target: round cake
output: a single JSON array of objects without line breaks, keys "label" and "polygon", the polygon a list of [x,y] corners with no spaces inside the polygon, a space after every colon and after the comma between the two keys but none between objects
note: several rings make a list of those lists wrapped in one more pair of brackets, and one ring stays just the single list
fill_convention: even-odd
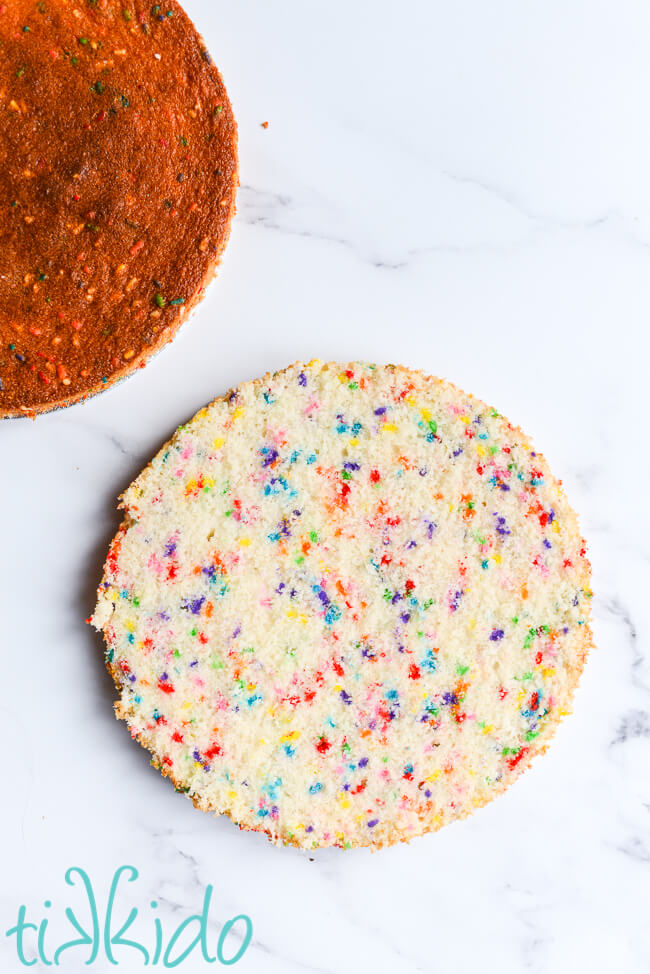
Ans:
[{"label": "round cake", "polygon": [[542,455],[497,411],[442,380],[394,366],[323,364],[314,360],[242,385],[183,425],[120,499],[126,516],[108,554],[93,621],[105,634],[107,664],[120,694],[115,709],[164,774],[200,808],[228,815],[242,828],[265,832],[273,841],[304,847],[378,847],[434,830],[475,810],[503,791],[545,749],[561,717],[567,712],[589,648],[590,569],[575,515]]},{"label": "round cake", "polygon": [[152,5],[130,0],[74,3],[70,0],[0,0],[0,416],[29,415],[83,399],[143,365],[150,355],[170,340],[212,276],[228,237],[237,183],[236,125],[223,82],[194,26],[176,1]]}]

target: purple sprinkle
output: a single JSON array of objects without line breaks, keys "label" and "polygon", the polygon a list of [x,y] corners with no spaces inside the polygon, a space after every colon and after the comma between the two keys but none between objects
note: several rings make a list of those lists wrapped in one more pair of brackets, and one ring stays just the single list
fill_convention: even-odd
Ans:
[{"label": "purple sprinkle", "polygon": [[131,674],[129,678],[130,682],[134,682],[136,681],[136,677],[135,674]]},{"label": "purple sprinkle", "polygon": [[190,667],[194,667],[198,665],[198,660],[195,660],[190,663]]},{"label": "purple sprinkle", "polygon": [[396,591],[391,600],[391,604],[394,604],[402,599],[402,595],[398,592],[397,593]]},{"label": "purple sprinkle", "polygon": [[160,680],[163,682],[165,682],[168,680],[168,676],[167,672],[165,672],[160,676]]},{"label": "purple sprinkle", "polygon": [[355,462],[344,462],[344,469],[354,471],[361,469],[359,463]]},{"label": "purple sprinkle", "polygon": [[374,414],[378,416],[386,413],[386,407],[380,407],[376,409],[375,408]]},{"label": "purple sprinkle", "polygon": [[378,824],[379,820],[380,819],[376,818],[369,821],[368,821],[367,825],[370,829],[374,827]]},{"label": "purple sprinkle", "polygon": [[551,542],[547,540],[549,539],[544,539],[543,543],[546,548],[549,549],[552,547]]},{"label": "purple sprinkle", "polygon": [[366,757],[364,757],[359,760],[358,765],[359,768],[363,768],[363,767],[367,766],[369,759]]},{"label": "purple sprinkle", "polygon": [[307,826],[305,830],[307,833],[311,833],[313,830],[313,826],[309,825],[310,826]]},{"label": "purple sprinkle", "polygon": [[426,476],[427,472],[427,468],[425,467],[423,467],[419,469],[419,475],[422,477]]},{"label": "purple sprinkle", "polygon": [[241,632],[241,626],[237,626],[235,630],[232,635],[232,638],[237,638]]},{"label": "purple sprinkle", "polygon": [[504,630],[500,629],[493,629],[493,630],[490,636],[490,641],[498,641],[504,638]]},{"label": "purple sprinkle", "polygon": [[443,695],[443,704],[448,705],[454,705],[458,703],[457,697],[455,693],[445,692]]},{"label": "purple sprinkle", "polygon": [[202,596],[197,599],[186,598],[182,600],[182,608],[191,611],[191,613],[196,615],[200,614],[201,609],[206,597]]},{"label": "purple sprinkle", "polygon": [[278,457],[278,451],[273,448],[271,448],[266,451],[262,464],[263,467],[267,467],[275,461]]},{"label": "purple sprinkle", "polygon": [[461,447],[454,451],[453,452],[453,456],[456,457],[462,453],[463,452],[463,448]]},{"label": "purple sprinkle", "polygon": [[349,705],[352,703],[352,699],[350,695],[344,690],[343,689],[340,693],[340,697],[343,701],[345,704]]},{"label": "purple sprinkle", "polygon": [[428,524],[427,525],[427,536],[430,540],[432,538],[436,525],[433,521],[428,521],[424,523]]},{"label": "purple sprinkle", "polygon": [[400,618],[403,623],[407,623],[410,619],[410,613],[405,612],[401,614]]},{"label": "purple sprinkle", "polygon": [[432,794],[433,793],[429,790],[431,789],[426,789],[425,792],[425,796],[426,798],[430,798]]},{"label": "purple sprinkle", "polygon": [[300,386],[306,386],[307,382],[307,378],[304,372],[300,372],[298,376],[298,381]]},{"label": "purple sprinkle", "polygon": [[415,540],[411,540],[407,545],[407,549],[411,549],[417,546],[417,544]]},{"label": "purple sprinkle", "polygon": [[177,541],[170,541],[165,545],[164,552],[164,557],[171,557],[175,553],[177,546]]},{"label": "purple sprinkle", "polygon": [[194,748],[193,756],[195,761],[197,762],[201,762],[201,756],[198,750]]}]

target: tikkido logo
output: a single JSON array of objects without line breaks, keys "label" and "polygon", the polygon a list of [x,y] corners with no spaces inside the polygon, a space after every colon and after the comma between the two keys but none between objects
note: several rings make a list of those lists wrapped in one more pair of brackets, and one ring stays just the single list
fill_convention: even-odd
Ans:
[{"label": "tikkido logo", "polygon": [[[17,956],[22,965],[30,967],[38,963],[48,966],[58,965],[73,957],[78,962],[86,955],[84,965],[89,966],[104,959],[115,966],[124,963],[132,972],[136,953],[140,953],[143,966],[160,965],[165,968],[176,968],[195,952],[206,962],[232,966],[243,957],[251,942],[253,930],[252,920],[243,913],[223,923],[212,956],[208,939],[208,920],[213,887],[209,884],[205,890],[201,912],[188,916],[168,935],[159,916],[153,915],[153,932],[151,932],[151,917],[140,924],[149,926],[150,933],[144,942],[124,937],[128,930],[133,938],[136,932],[132,928],[140,912],[133,906],[124,919],[125,910],[120,911],[118,905],[118,888],[123,874],[128,882],[137,881],[139,874],[135,867],[126,865],[118,868],[114,874],[101,923],[94,890],[88,874],[80,867],[70,867],[65,874],[65,883],[83,890],[83,911],[65,907],[64,916],[75,932],[75,937],[54,947],[52,932],[48,927],[52,913],[35,923],[28,920],[26,906],[20,905],[15,925],[6,931],[6,937],[15,939]],[[150,907],[154,914],[158,907],[157,900],[151,900]],[[45,900],[44,908],[49,911],[52,907],[51,900]]]}]

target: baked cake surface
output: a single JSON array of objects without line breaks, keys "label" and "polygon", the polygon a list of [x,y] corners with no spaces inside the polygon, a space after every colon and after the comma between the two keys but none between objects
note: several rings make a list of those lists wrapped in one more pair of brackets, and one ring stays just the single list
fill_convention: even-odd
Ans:
[{"label": "baked cake surface", "polygon": [[120,499],[126,517],[110,548],[92,622],[105,633],[107,664],[121,696],[115,708],[164,773],[202,809],[228,814],[241,827],[265,832],[272,840],[304,847],[381,845],[409,839],[466,815],[504,790],[547,745],[560,718],[567,712],[592,639],[589,626],[590,570],[577,521],[547,463],[520,431],[482,402],[439,379],[397,367],[311,362],[244,384],[184,424]]},{"label": "baked cake surface", "polygon": [[171,338],[204,289],[225,247],[234,206],[237,177],[236,125],[223,82],[193,25],[175,0],[162,4],[75,0],[0,0],[0,365],[0,416],[32,414],[77,401],[144,365],[147,358]]}]

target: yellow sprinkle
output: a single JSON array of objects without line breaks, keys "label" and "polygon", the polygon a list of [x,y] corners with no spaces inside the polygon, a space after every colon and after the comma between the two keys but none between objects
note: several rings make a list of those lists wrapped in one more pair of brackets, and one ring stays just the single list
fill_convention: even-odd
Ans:
[{"label": "yellow sprinkle", "polygon": [[252,545],[250,539],[246,538],[241,538],[239,541],[239,545],[245,547]]},{"label": "yellow sprinkle", "polygon": [[490,725],[486,725],[483,729],[483,734],[487,734],[492,733],[494,729],[494,725],[488,724]]},{"label": "yellow sprinkle", "polygon": [[424,421],[427,422],[431,419],[431,414],[430,410],[426,409],[421,409],[421,416]]},{"label": "yellow sprinkle", "polygon": [[556,671],[554,667],[543,667],[541,671],[543,676],[545,678],[554,676]]},{"label": "yellow sprinkle", "polygon": [[381,428],[383,432],[390,432],[392,433],[397,432],[397,425],[393,423],[384,423]]},{"label": "yellow sprinkle", "polygon": [[492,560],[493,560],[495,564],[500,564],[502,560],[502,558],[500,554],[497,553],[492,556]]},{"label": "yellow sprinkle", "polygon": [[222,447],[225,443],[225,439],[221,437],[217,437],[213,442],[214,449],[218,449]]},{"label": "yellow sprinkle", "polygon": [[461,422],[467,425],[471,422],[470,421],[469,417],[465,416],[461,417]]},{"label": "yellow sprinkle", "polygon": [[484,456],[486,451],[485,450],[481,444],[477,444],[476,447],[476,451],[479,456]]},{"label": "yellow sprinkle", "polygon": [[442,771],[439,769],[437,769],[424,780],[431,782],[437,780],[442,775]]},{"label": "yellow sprinkle", "polygon": [[243,407],[238,407],[233,411],[232,415],[232,419],[234,420],[239,418],[244,414],[244,410]]}]

